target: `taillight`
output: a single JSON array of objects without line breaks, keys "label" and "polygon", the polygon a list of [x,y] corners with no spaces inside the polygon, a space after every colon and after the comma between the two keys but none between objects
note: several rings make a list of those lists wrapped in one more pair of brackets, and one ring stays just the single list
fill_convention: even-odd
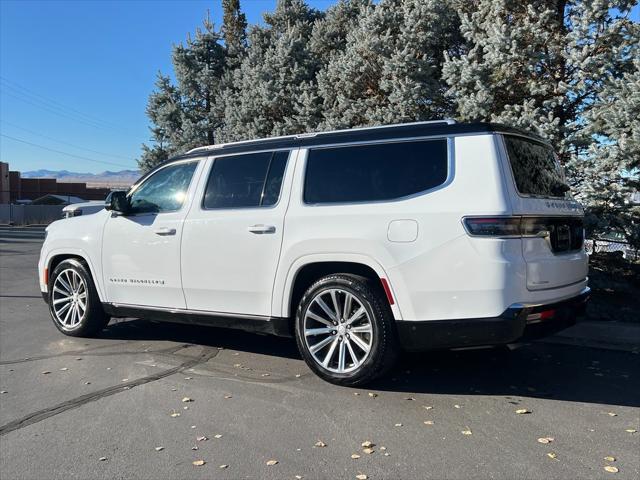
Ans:
[{"label": "taillight", "polygon": [[550,235],[550,227],[545,218],[527,217],[466,217],[463,221],[465,227],[468,233],[473,236],[502,237],[546,237]]},{"label": "taillight", "polygon": [[468,233],[473,236],[508,237],[520,236],[520,229],[521,217],[466,217],[463,221],[465,227]]}]

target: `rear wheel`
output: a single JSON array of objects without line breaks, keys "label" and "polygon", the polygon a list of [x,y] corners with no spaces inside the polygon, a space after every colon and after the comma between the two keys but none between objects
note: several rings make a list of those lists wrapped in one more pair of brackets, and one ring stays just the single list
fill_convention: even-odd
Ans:
[{"label": "rear wheel", "polygon": [[95,335],[106,327],[110,319],[103,310],[89,271],[85,264],[75,259],[67,259],[57,265],[52,274],[48,285],[49,293],[49,311],[55,326],[65,335],[82,337]]},{"label": "rear wheel", "polygon": [[301,300],[296,313],[296,338],[299,349],[303,357],[312,370],[322,378],[332,383],[343,385],[360,385],[371,381],[383,375],[393,366],[397,353],[397,344],[392,315],[383,293],[366,278],[343,274],[335,274],[320,279],[309,288]]}]

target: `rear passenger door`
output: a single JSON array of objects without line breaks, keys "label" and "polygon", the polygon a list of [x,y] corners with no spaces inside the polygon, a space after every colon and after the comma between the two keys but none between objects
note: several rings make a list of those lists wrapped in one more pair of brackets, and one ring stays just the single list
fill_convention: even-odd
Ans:
[{"label": "rear passenger door", "polygon": [[181,263],[183,287],[188,309],[222,313],[270,316],[272,292],[283,236],[284,217],[287,208],[295,151],[281,150],[220,156],[212,159],[207,178],[202,182],[184,226]]}]

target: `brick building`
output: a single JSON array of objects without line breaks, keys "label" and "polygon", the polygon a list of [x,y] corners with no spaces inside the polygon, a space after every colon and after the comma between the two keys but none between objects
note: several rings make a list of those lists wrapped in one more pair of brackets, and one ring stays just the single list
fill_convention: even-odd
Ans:
[{"label": "brick building", "polygon": [[10,171],[8,163],[0,162],[0,184],[1,188],[0,197],[0,204],[14,203],[20,200],[34,200],[48,194],[79,197],[85,200],[104,200],[111,190],[108,188],[87,187],[86,183],[76,182],[59,182],[53,178],[21,178],[20,172],[16,171]]}]

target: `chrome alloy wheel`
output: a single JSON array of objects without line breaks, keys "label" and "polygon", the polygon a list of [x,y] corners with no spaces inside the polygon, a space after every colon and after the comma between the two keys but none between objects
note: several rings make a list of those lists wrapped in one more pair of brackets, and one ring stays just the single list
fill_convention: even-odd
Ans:
[{"label": "chrome alloy wheel", "polygon": [[51,300],[51,307],[55,317],[63,329],[71,329],[77,326],[82,320],[86,314],[87,304],[87,288],[85,282],[78,272],[72,269],[64,269],[56,278],[53,284],[53,290]]},{"label": "chrome alloy wheel", "polygon": [[313,358],[320,366],[334,373],[346,373],[356,370],[368,357],[372,348],[373,338],[373,328],[371,319],[367,310],[357,297],[345,290],[339,289],[328,289],[318,293],[309,304],[304,316],[304,334],[306,345]]}]

